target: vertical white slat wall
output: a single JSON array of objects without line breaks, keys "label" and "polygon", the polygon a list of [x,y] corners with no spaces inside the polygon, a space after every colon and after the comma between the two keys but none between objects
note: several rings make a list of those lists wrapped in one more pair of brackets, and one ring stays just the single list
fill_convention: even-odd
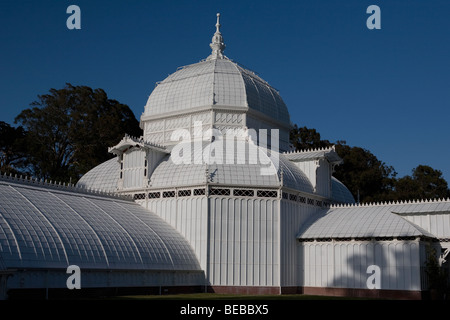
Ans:
[{"label": "vertical white slat wall", "polygon": [[281,286],[298,286],[298,279],[297,264],[300,263],[297,258],[299,245],[296,238],[301,226],[315,213],[323,209],[308,205],[304,205],[294,202],[281,200],[280,206],[281,210],[280,217],[280,262],[281,282]]},{"label": "vertical white slat wall", "polygon": [[210,253],[209,280],[212,285],[235,286],[279,286],[279,220],[277,199],[230,198],[218,197],[210,197],[211,212],[210,221]]},{"label": "vertical white slat wall", "polygon": [[191,245],[199,261],[201,267],[206,271],[207,257],[207,222],[208,218],[207,209],[207,198],[203,196],[198,197],[174,198],[159,199],[148,201],[148,209],[158,215],[183,235]]},{"label": "vertical white slat wall", "polygon": [[332,169],[330,163],[325,159],[320,159],[319,161],[318,159],[319,165],[319,166],[316,171],[316,193],[322,196],[329,198],[331,198],[331,181]]},{"label": "vertical white slat wall", "polygon": [[166,154],[158,151],[153,150],[149,150],[147,155],[148,159],[147,170],[147,177],[150,177],[153,172],[160,163],[162,159],[166,156]]},{"label": "vertical white slat wall", "polygon": [[401,216],[423,228],[434,235],[438,238],[442,238],[449,239],[450,237],[450,213],[447,212],[428,214],[427,213],[417,214],[403,215]]},{"label": "vertical white slat wall", "polygon": [[367,273],[367,268],[371,265],[376,265],[380,267],[381,283],[381,289],[404,290],[421,290],[421,254],[419,242],[415,240],[406,241],[372,241],[304,242],[299,247],[299,255],[304,264],[298,264],[301,282],[300,286],[313,287],[327,287],[367,289],[367,280],[372,273]]},{"label": "vertical white slat wall", "polygon": [[133,149],[128,152],[124,153],[123,158],[124,156],[123,163],[124,164],[123,171],[123,185],[124,189],[131,188],[143,187],[144,166],[146,151]]},{"label": "vertical white slat wall", "polygon": [[332,169],[330,163],[325,159],[318,159],[320,160],[315,160],[292,162],[303,171],[306,175],[312,184],[315,190],[316,194],[329,198],[331,197],[331,181]]}]

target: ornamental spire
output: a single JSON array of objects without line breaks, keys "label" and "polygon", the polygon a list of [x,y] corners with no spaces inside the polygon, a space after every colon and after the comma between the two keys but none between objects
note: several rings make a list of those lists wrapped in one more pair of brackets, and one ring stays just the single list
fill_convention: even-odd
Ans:
[{"label": "ornamental spire", "polygon": [[224,51],[226,46],[225,45],[223,41],[223,38],[220,32],[220,13],[217,13],[217,17],[216,30],[212,38],[212,41],[210,45],[212,51],[211,55],[207,58],[207,60],[218,59],[222,59],[224,58],[223,51]]}]

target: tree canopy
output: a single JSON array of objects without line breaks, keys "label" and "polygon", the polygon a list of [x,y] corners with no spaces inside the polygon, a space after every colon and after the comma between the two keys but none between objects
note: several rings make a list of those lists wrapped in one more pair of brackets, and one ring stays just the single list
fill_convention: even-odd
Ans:
[{"label": "tree canopy", "polygon": [[26,162],[27,160],[26,156],[25,139],[25,130],[20,126],[16,128],[6,123],[7,122],[0,121],[0,172],[8,174],[16,174],[21,173],[15,168],[26,166]]},{"label": "tree canopy", "polygon": [[295,123],[294,126],[290,132],[290,141],[293,146],[296,150],[306,150],[310,149],[328,147],[332,145],[331,141],[326,140],[322,140],[320,133],[315,130],[317,129],[310,129],[306,127],[298,127]]},{"label": "tree canopy", "polygon": [[133,136],[139,136],[143,133],[139,127],[139,123],[128,106],[108,98],[104,90],[91,88],[86,86],[74,86],[69,83],[62,89],[50,89],[48,94],[39,95],[37,100],[31,103],[31,108],[25,109],[16,117],[15,122],[20,124],[26,132],[25,137],[28,165],[22,169],[34,177],[74,183],[88,170],[112,157],[108,152],[108,147],[115,145],[127,133]]},{"label": "tree canopy", "polygon": [[341,142],[336,145],[336,151],[343,160],[343,164],[337,166],[334,176],[346,185],[357,200],[359,199],[363,202],[382,201],[387,199],[393,190],[396,173],[393,167],[387,165],[381,161],[373,154],[370,151],[360,147],[351,147]]},{"label": "tree canopy", "polygon": [[447,181],[444,179],[440,170],[436,170],[427,165],[420,165],[412,170],[412,175],[398,179],[395,183],[395,196],[396,200],[405,200],[426,199],[445,198],[450,197],[450,192]]}]

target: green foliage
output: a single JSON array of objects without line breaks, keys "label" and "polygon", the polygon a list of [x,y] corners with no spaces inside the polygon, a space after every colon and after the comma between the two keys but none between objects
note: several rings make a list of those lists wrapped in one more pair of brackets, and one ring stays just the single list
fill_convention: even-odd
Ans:
[{"label": "green foliage", "polygon": [[433,299],[444,299],[448,293],[449,289],[448,282],[449,278],[448,274],[447,269],[440,265],[438,256],[435,248],[434,248],[429,245],[427,247],[427,259],[425,263],[425,271],[427,275],[429,288],[428,289],[433,291],[436,295]]},{"label": "green foliage", "polygon": [[20,123],[26,131],[27,154],[30,172],[34,177],[69,182],[70,179],[74,183],[88,170],[112,157],[108,152],[108,147],[115,145],[122,138],[125,133],[135,136],[140,136],[142,132],[134,115],[129,107],[116,101],[108,98],[106,93],[101,89],[94,89],[84,86],[73,86],[67,83],[64,89],[51,89],[49,94],[39,95],[38,100],[32,103],[30,108],[22,111],[15,119],[16,123]]},{"label": "green foliage", "polygon": [[26,167],[26,150],[24,141],[26,133],[22,127],[15,128],[4,122],[0,120],[0,172],[10,174],[16,174],[25,173],[15,169],[18,167]]},{"label": "green foliage", "polygon": [[450,196],[450,190],[448,189],[448,185],[446,181],[442,176],[442,171],[433,169],[430,166],[420,165],[412,170],[412,176],[406,176],[397,180],[395,186],[395,195],[396,199],[410,200],[421,199],[425,199],[446,198]]},{"label": "green foliage", "polygon": [[322,140],[320,134],[314,129],[310,129],[306,127],[300,128],[295,124],[293,128],[290,132],[290,141],[293,146],[296,150],[304,150],[318,148],[328,147],[332,145],[328,140]]},{"label": "green foliage", "polygon": [[347,186],[357,200],[358,196],[361,202],[383,201],[389,198],[389,195],[393,190],[396,173],[393,167],[388,166],[369,151],[359,147],[351,147],[341,142],[336,145],[336,151],[343,160],[343,164],[339,165],[336,169],[334,176]]}]

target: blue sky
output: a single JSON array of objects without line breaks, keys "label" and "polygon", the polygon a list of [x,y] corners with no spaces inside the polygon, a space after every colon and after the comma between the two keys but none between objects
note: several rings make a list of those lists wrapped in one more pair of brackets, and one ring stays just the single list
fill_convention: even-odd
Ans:
[{"label": "blue sky", "polygon": [[[227,46],[225,55],[257,73],[280,92],[289,109],[293,123],[317,129],[329,141],[344,140],[350,145],[366,148],[387,164],[393,166],[401,178],[419,164],[429,165],[442,171],[450,182],[449,112],[450,90],[450,1],[343,0],[339,1],[312,0],[298,1],[155,1],[98,1],[72,0],[46,1],[0,0],[0,120],[13,124],[15,117],[41,94],[47,93],[50,88],[61,89],[67,83],[105,89],[109,97],[130,106],[138,119],[156,82],[162,80],[181,66],[197,62],[211,54],[209,44],[215,29],[216,13],[221,12],[221,31]],[[81,30],[68,30],[66,8],[73,3],[81,8]],[[366,8],[377,4],[381,10],[381,30],[368,30]]]}]

